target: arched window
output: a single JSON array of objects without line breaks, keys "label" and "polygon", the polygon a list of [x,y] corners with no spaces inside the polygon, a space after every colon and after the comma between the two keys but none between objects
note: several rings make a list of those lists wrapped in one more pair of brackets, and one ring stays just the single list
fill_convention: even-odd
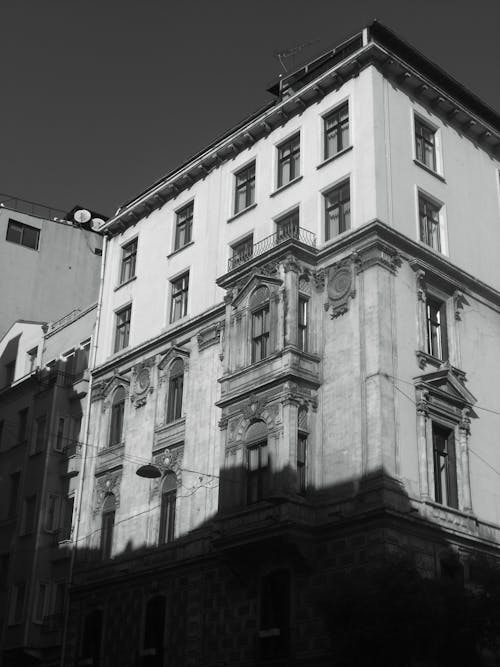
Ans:
[{"label": "arched window", "polygon": [[267,436],[267,427],[264,422],[258,421],[251,425],[247,431],[245,440],[247,444],[247,473],[246,477],[247,503],[249,504],[254,503],[264,498],[268,495],[269,479],[269,456]]},{"label": "arched window", "polygon": [[114,495],[111,493],[106,496],[104,501],[102,513],[101,536],[101,555],[103,559],[107,559],[111,557],[113,544],[113,538],[115,517],[116,505],[116,500]]},{"label": "arched window", "polygon": [[253,364],[267,357],[270,353],[269,336],[270,338],[270,312],[269,291],[267,287],[262,286],[257,288],[250,299],[251,319],[251,360]]},{"label": "arched window", "polygon": [[168,392],[167,415],[167,422],[171,422],[180,419],[182,415],[183,387],[184,373],[184,361],[180,358],[176,358],[171,365],[170,372]]},{"label": "arched window", "polygon": [[177,487],[177,479],[175,473],[171,472],[167,472],[162,485],[161,506],[160,516],[159,537],[159,544],[163,544],[173,540],[175,533],[175,515]]},{"label": "arched window", "polygon": [[126,396],[124,387],[120,386],[116,390],[114,394],[111,409],[111,420],[109,442],[110,447],[121,443],[123,439],[123,430],[124,416],[125,400]]},{"label": "arched window", "polygon": [[160,667],[163,663],[164,636],[165,622],[166,601],[164,595],[158,595],[149,599],[146,606],[144,622],[144,634],[142,656],[142,665],[145,667]]},{"label": "arched window", "polygon": [[96,609],[91,612],[85,617],[82,636],[79,665],[91,665],[94,667],[98,667],[100,663],[101,643],[101,635],[103,620],[103,615],[102,610]]}]

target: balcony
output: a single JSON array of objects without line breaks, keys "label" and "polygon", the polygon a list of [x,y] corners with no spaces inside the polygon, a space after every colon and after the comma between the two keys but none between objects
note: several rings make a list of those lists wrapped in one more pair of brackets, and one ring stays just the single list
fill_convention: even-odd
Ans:
[{"label": "balcony", "polygon": [[275,233],[252,245],[249,244],[244,250],[233,255],[228,261],[228,272],[263,254],[270,250],[279,246],[289,240],[295,240],[301,243],[314,248],[316,247],[316,235],[310,231],[300,227],[294,223],[288,223],[280,226],[279,230]]}]

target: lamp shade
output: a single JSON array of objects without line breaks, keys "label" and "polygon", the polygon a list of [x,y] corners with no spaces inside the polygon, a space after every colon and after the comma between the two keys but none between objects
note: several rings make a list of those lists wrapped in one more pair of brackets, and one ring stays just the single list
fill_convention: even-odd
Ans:
[{"label": "lamp shade", "polygon": [[161,477],[161,473],[157,466],[153,464],[146,464],[141,466],[136,470],[136,474],[141,477],[151,479]]}]

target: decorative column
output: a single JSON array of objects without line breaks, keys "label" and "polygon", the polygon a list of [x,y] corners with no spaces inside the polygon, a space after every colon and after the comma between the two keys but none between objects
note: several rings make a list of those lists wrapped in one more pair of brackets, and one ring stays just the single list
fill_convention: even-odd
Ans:
[{"label": "decorative column", "polygon": [[[285,386],[287,391],[282,402],[283,416],[283,453],[281,469],[283,473],[282,487],[284,491],[297,491],[297,476],[296,471],[297,455],[298,415],[298,411],[300,403],[294,392],[295,387],[293,383],[287,382]],[[285,479],[285,470],[287,473]]]},{"label": "decorative column", "polygon": [[470,432],[470,425],[469,408],[463,408],[461,415],[461,419],[458,426],[458,440],[462,477],[462,481],[461,488],[462,492],[463,510],[466,512],[472,512],[472,507],[470,485],[470,471],[469,464],[468,443]]},{"label": "decorative column", "polygon": [[420,488],[421,495],[424,500],[430,499],[428,469],[427,442],[427,423],[429,414],[428,405],[428,393],[425,389],[419,391],[420,396],[416,403],[417,421],[417,439],[418,465]]},{"label": "decorative column", "polygon": [[292,257],[288,257],[283,264],[284,279],[285,315],[284,346],[297,345],[298,321],[298,281],[299,267]]},{"label": "decorative column", "polygon": [[230,369],[231,360],[230,347],[232,338],[231,321],[232,302],[233,298],[232,291],[229,289],[224,297],[225,309],[224,341],[222,350],[223,372],[224,375],[228,373]]},{"label": "decorative column", "polygon": [[[427,320],[426,307],[426,297],[425,272],[419,268],[416,272],[417,300],[417,350],[421,352],[427,352],[427,328],[426,324]],[[425,366],[425,361],[420,358],[419,360],[419,364],[423,369]]]}]

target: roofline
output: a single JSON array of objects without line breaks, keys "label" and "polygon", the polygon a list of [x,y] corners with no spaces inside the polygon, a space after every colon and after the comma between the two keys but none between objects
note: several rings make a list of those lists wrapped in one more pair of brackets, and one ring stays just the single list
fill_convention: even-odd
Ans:
[{"label": "roofline", "polygon": [[[162,206],[209,172],[265,136],[326,94],[333,87],[341,85],[358,74],[365,66],[374,65],[388,78],[393,78],[402,88],[406,77],[419,85],[411,90],[414,96],[423,98],[423,104],[445,104],[448,108],[443,112],[450,122],[458,121],[462,133],[469,136],[486,150],[495,153],[500,149],[500,116],[475,95],[378,21],[373,21],[364,29],[343,42],[337,47],[314,59],[280,81],[280,97],[252,114],[167,175],[154,183],[136,197],[120,207],[115,214],[98,230],[109,235],[120,232]],[[344,46],[354,44],[344,59],[338,60]],[[286,98],[283,93],[287,81],[291,92]],[[430,100],[426,91],[436,92],[436,99]],[[290,83],[297,83],[293,90]]]}]

